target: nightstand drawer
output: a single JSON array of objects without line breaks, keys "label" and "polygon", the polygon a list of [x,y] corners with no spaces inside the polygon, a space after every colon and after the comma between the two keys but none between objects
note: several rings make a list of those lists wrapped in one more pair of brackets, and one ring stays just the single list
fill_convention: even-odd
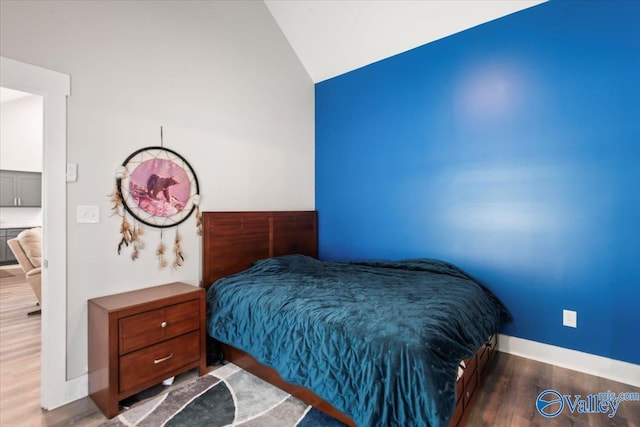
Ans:
[{"label": "nightstand drawer", "polygon": [[119,354],[124,354],[159,342],[199,328],[200,319],[199,300],[193,300],[187,302],[173,305],[159,309],[149,311],[120,319],[119,324],[120,333]]},{"label": "nightstand drawer", "polygon": [[119,389],[121,393],[155,378],[164,379],[163,375],[200,359],[200,334],[198,330],[190,333],[120,357],[119,384]]}]

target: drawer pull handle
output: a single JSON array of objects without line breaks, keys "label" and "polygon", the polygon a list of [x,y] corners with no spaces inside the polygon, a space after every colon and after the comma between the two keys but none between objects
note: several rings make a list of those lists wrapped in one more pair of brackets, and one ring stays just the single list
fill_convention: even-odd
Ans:
[{"label": "drawer pull handle", "polygon": [[167,356],[163,358],[154,360],[154,364],[158,364],[170,359],[173,357],[173,353],[172,353]]},{"label": "drawer pull handle", "polygon": [[164,320],[161,324],[161,327],[164,328],[167,326],[167,322],[165,321]]}]

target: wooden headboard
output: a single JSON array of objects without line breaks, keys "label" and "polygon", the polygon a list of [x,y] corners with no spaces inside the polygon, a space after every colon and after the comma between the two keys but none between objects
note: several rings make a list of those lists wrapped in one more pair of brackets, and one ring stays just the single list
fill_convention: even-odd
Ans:
[{"label": "wooden headboard", "polygon": [[202,286],[206,289],[217,279],[244,270],[257,260],[276,256],[292,254],[301,254],[317,258],[318,254],[317,241],[317,213],[313,211],[273,211],[269,212],[202,212],[203,230]]}]

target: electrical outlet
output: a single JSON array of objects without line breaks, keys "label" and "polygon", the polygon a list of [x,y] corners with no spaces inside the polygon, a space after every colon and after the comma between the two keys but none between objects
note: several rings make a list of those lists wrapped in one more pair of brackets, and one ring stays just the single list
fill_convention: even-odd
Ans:
[{"label": "electrical outlet", "polygon": [[566,310],[563,310],[563,326],[577,328],[577,313],[576,311],[568,310],[564,309]]}]

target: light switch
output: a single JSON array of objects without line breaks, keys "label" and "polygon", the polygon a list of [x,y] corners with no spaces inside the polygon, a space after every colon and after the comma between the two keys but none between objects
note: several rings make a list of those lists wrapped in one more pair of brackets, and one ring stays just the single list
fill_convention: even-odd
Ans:
[{"label": "light switch", "polygon": [[78,163],[67,163],[66,168],[66,182],[76,182],[77,180]]},{"label": "light switch", "polygon": [[99,223],[99,206],[77,206],[77,223]]}]

